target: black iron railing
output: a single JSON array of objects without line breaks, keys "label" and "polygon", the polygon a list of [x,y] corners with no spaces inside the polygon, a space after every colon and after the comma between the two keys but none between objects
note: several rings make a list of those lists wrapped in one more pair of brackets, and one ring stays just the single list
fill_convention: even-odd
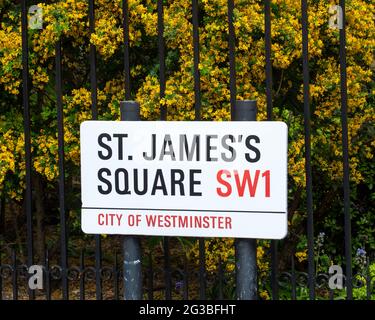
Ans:
[{"label": "black iron railing", "polygon": [[[62,84],[62,55],[61,40],[56,45],[56,97],[58,130],[59,196],[61,253],[58,265],[51,266],[47,250],[44,265],[45,287],[42,291],[45,299],[52,299],[52,286],[60,285],[63,299],[84,299],[91,298],[102,299],[105,291],[106,298],[121,299],[122,264],[118,262],[120,255],[114,254],[113,265],[103,266],[101,236],[96,234],[94,253],[89,260],[89,266],[84,250],[80,255],[78,266],[69,265],[65,189],[63,89]],[[314,235],[313,188],[311,158],[311,145],[309,84],[308,21],[308,0],[301,0],[302,24],[302,48],[305,157],[308,264],[308,273],[296,272],[293,255],[289,273],[279,272],[278,265],[278,241],[271,241],[270,252],[271,269],[270,276],[272,299],[284,299],[279,293],[290,290],[290,299],[297,299],[296,290],[300,287],[308,288],[308,299],[315,299],[316,291],[326,289],[330,299],[334,298],[334,292],[328,288],[328,274],[317,274],[314,265]],[[26,177],[25,208],[27,231],[26,242],[27,262],[18,261],[15,247],[6,256],[10,261],[0,261],[0,299],[18,299],[20,290],[27,292],[30,299],[36,298],[34,291],[27,289],[27,267],[34,264],[33,233],[31,126],[30,116],[29,57],[27,15],[28,1],[22,0],[22,71],[25,148]],[[199,239],[199,263],[198,274],[193,273],[186,256],[179,269],[172,268],[169,236],[163,238],[164,263],[156,268],[152,262],[152,256],[145,257],[149,262],[145,268],[144,277],[145,298],[154,299],[156,291],[163,291],[165,299],[170,299],[179,291],[184,299],[189,299],[189,284],[198,278],[199,286],[199,299],[207,298],[207,291],[213,283],[217,284],[216,298],[224,298],[223,289],[227,280],[234,275],[225,271],[220,260],[216,276],[208,275],[205,266],[205,239]],[[367,270],[362,279],[352,274],[351,231],[348,142],[346,51],[345,14],[345,0],[339,0],[343,13],[343,27],[340,31],[341,122],[342,128],[345,241],[346,293],[348,299],[353,299],[352,288],[366,286],[366,295],[368,299],[373,291],[373,280]],[[194,98],[195,120],[201,120],[201,107],[199,25],[199,0],[192,0]],[[266,96],[267,120],[272,120],[273,100],[272,89],[271,32],[271,0],[264,0],[264,4]],[[228,52],[230,76],[229,80],[231,113],[232,118],[236,99],[235,38],[235,31],[233,23],[234,0],[228,0]],[[163,0],[157,0],[158,53],[159,63],[160,99],[165,98],[166,84],[166,75]],[[129,44],[129,16],[128,1],[122,0],[123,13],[124,47],[125,100],[131,100],[130,49]],[[98,119],[97,74],[96,48],[94,44],[90,44],[89,58],[92,107],[92,119]],[[89,0],[89,24],[90,34],[95,33],[95,0]],[[167,120],[168,108],[162,103],[160,107],[160,120]],[[88,294],[88,285],[95,284],[95,294]],[[164,285],[157,287],[154,279],[163,279]],[[77,291],[74,295],[70,291],[73,287]]]}]

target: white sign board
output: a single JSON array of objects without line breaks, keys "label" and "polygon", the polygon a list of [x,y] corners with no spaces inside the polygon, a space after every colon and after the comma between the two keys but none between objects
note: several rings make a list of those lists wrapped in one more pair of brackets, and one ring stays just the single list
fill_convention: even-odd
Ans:
[{"label": "white sign board", "polygon": [[100,121],[85,121],[81,126],[82,229],[85,233],[100,234],[121,234],[211,237],[226,237],[280,239],[286,236],[287,230],[287,126],[282,122],[246,122],[242,121],[222,122]]}]

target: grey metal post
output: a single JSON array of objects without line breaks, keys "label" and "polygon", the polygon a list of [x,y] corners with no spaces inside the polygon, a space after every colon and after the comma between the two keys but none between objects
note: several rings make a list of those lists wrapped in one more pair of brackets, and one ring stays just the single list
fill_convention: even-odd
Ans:
[{"label": "grey metal post", "polygon": [[[142,300],[142,280],[141,257],[141,250],[140,239],[135,236],[123,236],[123,269],[124,291],[124,300]],[[134,101],[120,101],[121,121],[140,121],[140,108],[138,103]]]},{"label": "grey metal post", "polygon": [[[257,275],[256,246],[256,239],[235,239],[236,272],[236,292],[238,300],[257,300]],[[256,121],[257,109],[257,105],[255,100],[247,100],[239,101],[237,100],[235,105],[234,116],[234,121]]]}]

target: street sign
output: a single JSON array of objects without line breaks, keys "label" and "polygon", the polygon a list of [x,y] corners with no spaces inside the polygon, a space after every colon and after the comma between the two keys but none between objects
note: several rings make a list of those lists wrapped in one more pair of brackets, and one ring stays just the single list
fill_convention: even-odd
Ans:
[{"label": "street sign", "polygon": [[82,229],[85,233],[98,234],[120,234],[177,236],[281,239],[287,234],[287,126],[282,122],[233,121],[229,122],[121,121],[86,121],[81,124],[81,176],[82,198]]}]

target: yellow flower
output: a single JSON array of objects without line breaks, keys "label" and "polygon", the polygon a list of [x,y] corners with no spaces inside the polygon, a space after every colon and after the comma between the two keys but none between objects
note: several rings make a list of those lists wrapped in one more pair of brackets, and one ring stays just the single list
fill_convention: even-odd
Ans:
[{"label": "yellow flower", "polygon": [[270,300],[270,298],[269,293],[265,290],[264,290],[260,292],[259,295],[262,300]]},{"label": "yellow flower", "polygon": [[295,257],[297,258],[300,263],[301,263],[307,260],[307,248],[306,250],[297,252],[295,253]]}]

